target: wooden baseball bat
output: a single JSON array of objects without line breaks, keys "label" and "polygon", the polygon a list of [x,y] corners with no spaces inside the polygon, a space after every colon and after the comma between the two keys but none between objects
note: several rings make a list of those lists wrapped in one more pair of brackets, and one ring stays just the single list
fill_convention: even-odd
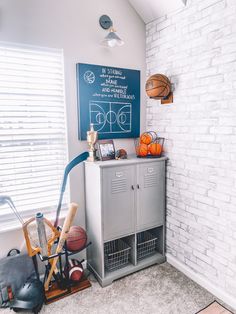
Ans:
[{"label": "wooden baseball bat", "polygon": [[[75,203],[71,203],[65,220],[63,226],[59,240],[56,250],[56,254],[60,253],[62,251],[63,247],[68,235],[69,230],[73,221],[78,208],[78,205]],[[48,291],[49,290],[49,286],[54,270],[56,275],[56,267],[59,257],[55,257],[52,262],[51,267],[47,280],[45,282],[45,286],[44,284],[45,291]]]}]

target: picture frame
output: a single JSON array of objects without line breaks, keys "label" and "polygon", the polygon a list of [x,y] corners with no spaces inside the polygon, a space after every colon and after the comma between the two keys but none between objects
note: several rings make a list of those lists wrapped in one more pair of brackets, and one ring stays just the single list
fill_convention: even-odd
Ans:
[{"label": "picture frame", "polygon": [[99,140],[97,144],[98,145],[98,149],[101,162],[102,161],[111,160],[115,159],[115,149],[113,140],[109,140],[111,139],[107,140]]},{"label": "picture frame", "polygon": [[92,122],[94,125],[94,130],[98,132],[98,138],[101,140],[108,139],[137,138],[140,133],[140,80],[141,74],[140,70],[113,67],[109,66],[79,63],[76,66],[77,97],[78,115],[78,134],[79,140],[86,140],[87,136],[87,132]]}]

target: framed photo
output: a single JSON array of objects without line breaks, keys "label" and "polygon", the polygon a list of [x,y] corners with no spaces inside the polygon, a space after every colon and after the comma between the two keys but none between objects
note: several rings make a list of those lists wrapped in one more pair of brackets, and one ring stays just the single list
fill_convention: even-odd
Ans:
[{"label": "framed photo", "polygon": [[98,142],[98,146],[100,158],[103,161],[115,159],[115,149],[114,145],[113,140],[101,140],[99,141]]}]

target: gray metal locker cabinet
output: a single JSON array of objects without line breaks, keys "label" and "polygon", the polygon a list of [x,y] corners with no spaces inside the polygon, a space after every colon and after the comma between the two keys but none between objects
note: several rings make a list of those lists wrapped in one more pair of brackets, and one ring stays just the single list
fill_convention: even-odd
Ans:
[{"label": "gray metal locker cabinet", "polygon": [[150,228],[160,225],[164,224],[165,202],[165,164],[160,162],[154,162],[146,164],[142,163],[137,166],[137,180],[138,184],[137,201],[137,230],[141,231]]},{"label": "gray metal locker cabinet", "polygon": [[[92,241],[92,245],[87,248],[87,263],[88,267],[94,274],[103,287],[108,285],[117,279],[154,264],[165,262],[165,164],[166,158],[150,159],[139,159],[134,157],[127,160],[114,160],[102,162],[85,162],[86,217],[86,228],[89,239]],[[121,268],[112,271],[105,267],[105,257],[104,248],[107,244],[115,242],[121,238],[130,248],[130,255],[128,263]],[[155,238],[155,249],[150,256],[148,255],[140,259],[140,247],[142,247],[140,240],[147,235],[151,236]]]},{"label": "gray metal locker cabinet", "polygon": [[125,166],[121,165],[116,167],[103,168],[102,173],[102,199],[103,209],[102,207],[103,215],[103,232],[104,240],[110,240],[119,237],[134,233],[135,229],[135,214],[134,210],[135,202],[134,204],[135,199],[134,190],[132,190],[133,185],[135,180],[135,170],[134,166]]}]

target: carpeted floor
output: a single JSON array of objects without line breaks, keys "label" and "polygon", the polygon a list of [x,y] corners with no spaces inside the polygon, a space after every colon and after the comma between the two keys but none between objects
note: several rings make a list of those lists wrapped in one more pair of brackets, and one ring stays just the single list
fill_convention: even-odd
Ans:
[{"label": "carpeted floor", "polygon": [[[41,312],[43,314],[55,313],[60,314],[84,313],[89,314],[194,314],[201,309],[205,307],[215,299],[215,297],[185,276],[167,263],[160,265],[156,265],[116,281],[111,285],[105,288],[101,288],[94,278],[90,277],[92,283],[92,287],[83,291],[66,298],[47,306],[44,306]],[[10,314],[10,309],[0,310],[0,314]]]}]

